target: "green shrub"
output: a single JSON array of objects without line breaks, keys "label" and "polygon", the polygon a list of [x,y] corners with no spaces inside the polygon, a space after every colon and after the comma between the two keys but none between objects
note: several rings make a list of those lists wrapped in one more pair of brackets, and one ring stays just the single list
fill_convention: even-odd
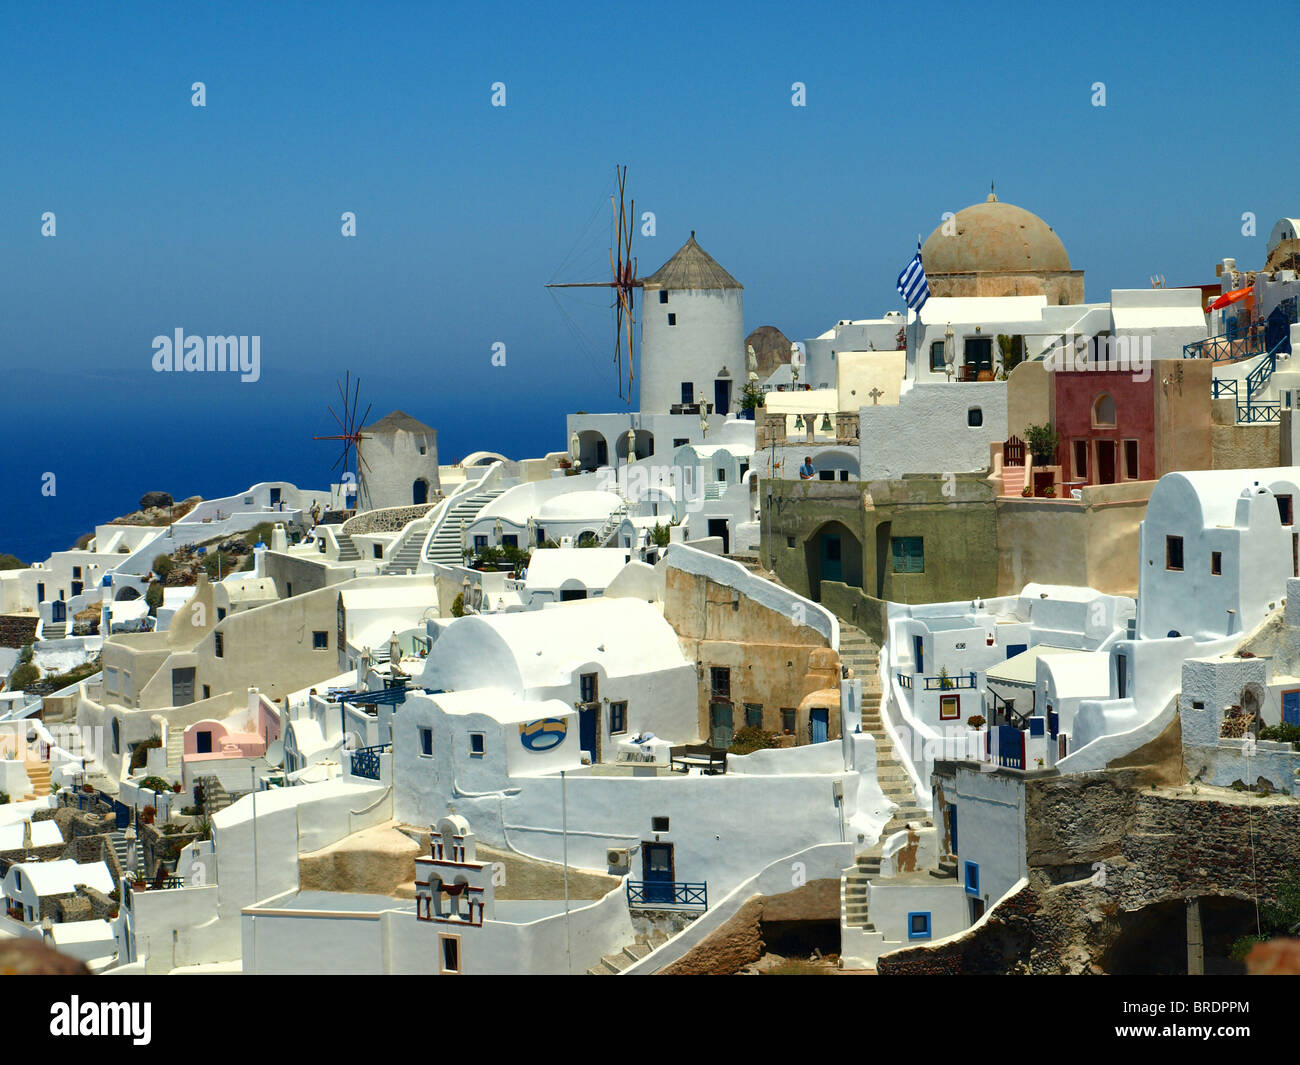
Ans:
[{"label": "green shrub", "polygon": [[10,554],[2,553],[0,556],[0,570],[26,569],[26,565],[16,557]]},{"label": "green shrub", "polygon": [[730,754],[737,755],[748,754],[758,750],[769,749],[776,746],[777,738],[775,734],[766,731],[758,727],[749,726],[737,730],[728,749]]},{"label": "green shrub", "polygon": [[165,579],[175,569],[175,563],[169,555],[161,554],[154,559],[152,565],[153,571],[161,578]]},{"label": "green shrub", "polygon": [[40,678],[39,670],[31,662],[24,662],[14,668],[9,677],[8,686],[11,691],[19,691],[28,689],[37,683]]},{"label": "green shrub", "polygon": [[1059,443],[1059,436],[1050,422],[1043,425],[1029,425],[1025,431],[1025,442],[1034,459],[1034,463],[1039,466],[1053,465]]},{"label": "green shrub", "polygon": [[152,611],[156,611],[163,603],[164,599],[164,590],[161,582],[155,581],[148,588],[145,595],[145,601]]},{"label": "green shrub", "polygon": [[0,805],[6,805],[10,803],[11,799],[7,792],[0,792]]},{"label": "green shrub", "polygon": [[1295,750],[1300,750],[1300,726],[1283,723],[1278,725],[1265,726],[1259,730],[1259,738],[1265,740],[1290,742]]},{"label": "green shrub", "polygon": [[465,616],[464,601],[463,594],[457,594],[451,606],[451,613],[453,617],[459,618]]},{"label": "green shrub", "polygon": [[170,793],[172,790],[172,784],[164,779],[155,775],[144,778],[140,786],[158,793],[165,792]]}]

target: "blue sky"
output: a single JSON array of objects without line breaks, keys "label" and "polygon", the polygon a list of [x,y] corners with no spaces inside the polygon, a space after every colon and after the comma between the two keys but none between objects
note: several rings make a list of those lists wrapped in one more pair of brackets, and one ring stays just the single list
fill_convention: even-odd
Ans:
[{"label": "blue sky", "polygon": [[[0,350],[11,385],[6,450],[25,452],[3,475],[21,497],[36,467],[74,472],[92,450],[132,496],[186,470],[180,454],[210,447],[209,429],[225,425],[221,483],[207,483],[212,463],[196,457],[196,483],[161,486],[213,496],[280,474],[323,484],[330,461],[309,434],[328,431],[334,377],[351,368],[377,415],[398,406],[437,427],[445,462],[481,446],[517,455],[564,447],[563,412],[618,408],[609,315],[599,294],[561,296],[562,312],[544,288],[579,243],[566,277],[602,276],[610,231],[603,208],[617,163],[626,164],[638,211],[655,211],[658,235],[634,241],[642,273],[653,271],[696,229],[700,243],[745,284],[746,326],[775,325],[800,340],[845,317],[875,315],[899,305],[893,278],[943,213],[983,199],[994,179],[1000,196],[1042,215],[1060,234],[1093,299],[1164,273],[1170,285],[1211,281],[1222,255],[1256,266],[1275,218],[1296,212],[1296,139],[1269,127],[1268,79],[1287,67],[1250,46],[1225,47],[1221,5],[1190,3],[1150,12],[1105,2],[1067,10],[1041,4],[714,5],[667,2],[645,7],[506,4],[61,5],[0,14],[0,317]],[[262,336],[261,382],[152,372],[152,338],[178,328]],[[1298,18],[1289,8],[1239,18],[1243,41],[1290,39]],[[31,457],[31,431],[58,413],[61,428]],[[104,419],[131,427],[126,447],[103,430]],[[340,236],[341,212],[356,212],[358,237]],[[43,211],[56,212],[57,237],[39,235]],[[574,342],[565,315],[574,317],[595,350]],[[192,82],[206,83],[206,108],[190,106]],[[1241,235],[1244,211],[1257,213],[1258,237]],[[807,107],[790,106],[794,81],[806,83]],[[507,107],[491,107],[492,83],[505,82]],[[506,343],[507,366],[491,366],[493,343]],[[1096,81],[1106,84],[1106,107],[1091,106]]]}]

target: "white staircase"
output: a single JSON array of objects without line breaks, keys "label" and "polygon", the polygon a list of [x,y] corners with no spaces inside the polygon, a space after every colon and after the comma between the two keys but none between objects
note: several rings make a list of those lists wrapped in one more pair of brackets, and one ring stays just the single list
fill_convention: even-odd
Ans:
[{"label": "white staircase", "polygon": [[442,508],[437,508],[429,513],[408,523],[397,540],[391,547],[382,570],[384,574],[403,574],[417,571],[421,561],[421,551],[428,532],[432,525],[432,514],[436,513]]},{"label": "white staircase", "polygon": [[449,508],[424,549],[424,558],[429,562],[451,566],[464,564],[460,536],[460,526],[463,521],[467,527],[487,504],[498,497],[511,486],[499,486],[481,491],[471,491],[449,500]]},{"label": "white staircase", "polygon": [[862,631],[840,620],[840,662],[851,669],[854,677],[862,679],[862,729],[874,737],[877,760],[877,780],[885,796],[899,806],[882,832],[882,839],[904,828],[908,822],[932,825],[929,812],[918,804],[910,775],[904,765],[896,759],[892,741],[884,728],[881,715],[881,693],[878,674],[879,649]]}]

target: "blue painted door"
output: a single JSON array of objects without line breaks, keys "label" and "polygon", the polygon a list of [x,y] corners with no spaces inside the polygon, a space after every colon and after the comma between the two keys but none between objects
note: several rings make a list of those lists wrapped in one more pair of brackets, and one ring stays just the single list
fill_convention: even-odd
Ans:
[{"label": "blue painted door", "polygon": [[949,804],[948,808],[949,814],[950,840],[951,853],[954,855],[959,855],[958,832],[958,812],[955,804]]},{"label": "blue painted door", "polygon": [[810,713],[811,743],[817,743],[826,742],[829,734],[828,725],[828,710],[824,708],[811,708]]},{"label": "blue painted door", "polygon": [[597,744],[597,732],[598,712],[596,708],[585,708],[580,710],[580,749],[588,754],[594,764],[596,760]]},{"label": "blue painted door", "polygon": [[665,843],[643,843],[643,865],[644,897],[646,902],[668,904],[673,902],[673,884],[674,880],[673,857],[673,845]]},{"label": "blue painted door", "polygon": [[63,600],[57,600],[52,603],[51,619],[54,624],[66,621],[66,606]]},{"label": "blue painted door", "polygon": [[120,830],[129,826],[131,822],[132,808],[114,800],[114,808],[115,828]]},{"label": "blue painted door", "polygon": [[1283,723],[1300,727],[1300,690],[1284,691],[1282,698],[1282,715]]},{"label": "blue painted door", "polygon": [[915,669],[916,673],[920,674],[924,673],[923,639],[921,636],[914,636],[914,645]]}]

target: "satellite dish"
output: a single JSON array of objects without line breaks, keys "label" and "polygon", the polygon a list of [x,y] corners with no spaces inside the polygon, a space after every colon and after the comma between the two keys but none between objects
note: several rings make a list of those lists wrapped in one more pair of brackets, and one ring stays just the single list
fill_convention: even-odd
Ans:
[{"label": "satellite dish", "polygon": [[265,753],[265,757],[268,763],[278,768],[282,768],[284,760],[284,745],[282,740],[277,739],[269,744]]}]

